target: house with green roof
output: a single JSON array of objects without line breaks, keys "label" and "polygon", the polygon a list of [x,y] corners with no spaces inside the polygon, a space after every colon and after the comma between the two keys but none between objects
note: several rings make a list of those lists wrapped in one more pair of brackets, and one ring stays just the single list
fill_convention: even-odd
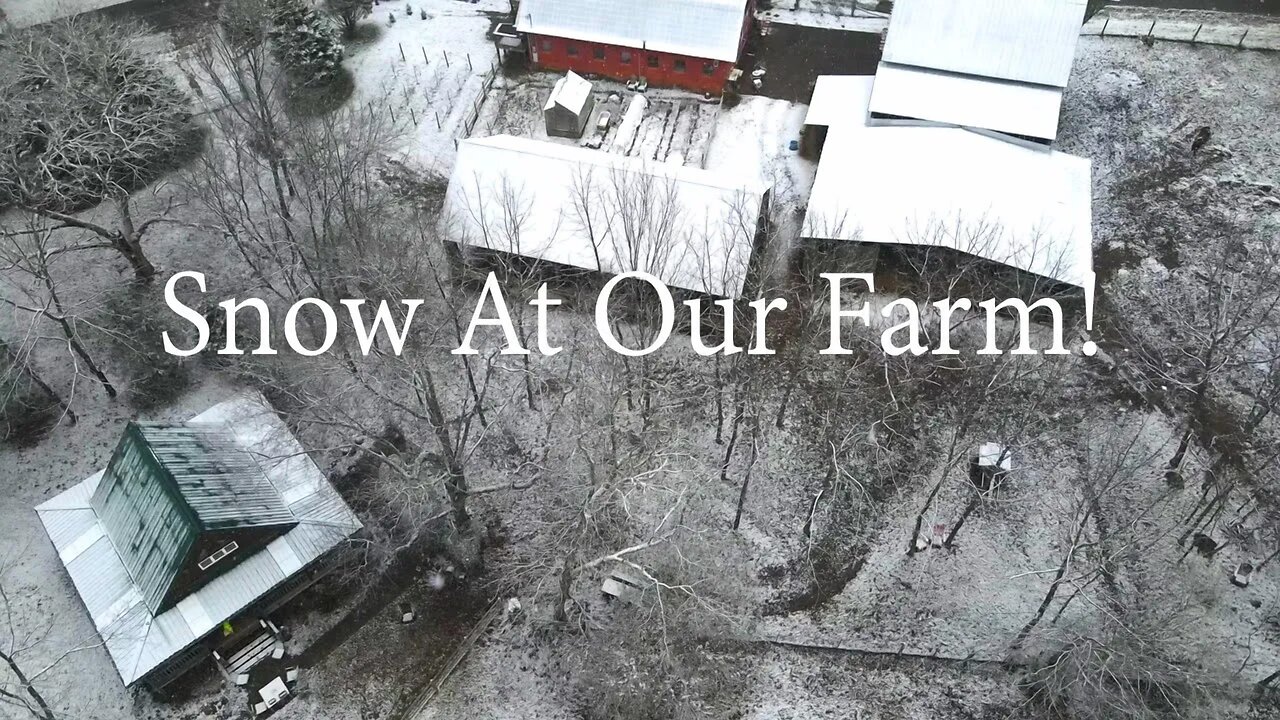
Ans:
[{"label": "house with green roof", "polygon": [[216,658],[239,628],[275,627],[265,617],[332,569],[333,551],[362,528],[357,518],[260,395],[224,402],[184,423],[130,423],[103,470],[35,508],[124,683],[160,688],[211,655]]}]

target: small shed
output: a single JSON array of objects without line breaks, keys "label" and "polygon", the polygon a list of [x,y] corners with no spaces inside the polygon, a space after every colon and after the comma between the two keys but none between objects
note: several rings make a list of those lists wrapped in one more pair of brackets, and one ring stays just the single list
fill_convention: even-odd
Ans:
[{"label": "small shed", "polygon": [[544,116],[547,134],[551,136],[574,138],[580,138],[594,108],[593,89],[592,83],[571,71],[558,80],[544,107]]},{"label": "small shed", "polygon": [[974,485],[982,492],[989,492],[999,487],[1012,468],[1010,449],[997,443],[984,443],[979,447],[971,465],[971,479]]}]

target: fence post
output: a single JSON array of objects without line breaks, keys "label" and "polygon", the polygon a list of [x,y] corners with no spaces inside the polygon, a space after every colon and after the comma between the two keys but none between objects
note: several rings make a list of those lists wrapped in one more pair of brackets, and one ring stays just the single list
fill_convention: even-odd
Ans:
[{"label": "fence post", "polygon": [[446,64],[446,67],[450,67],[450,64],[449,59],[447,54],[447,50],[442,50],[443,57]]},{"label": "fence post", "polygon": [[468,66],[469,71],[473,71],[474,70],[469,52],[467,52],[466,55]]},{"label": "fence post", "polygon": [[425,65],[429,65],[429,59],[424,46],[419,46],[423,56]]},{"label": "fence post", "polygon": [[414,126],[416,127],[418,124],[416,119],[416,115],[413,110],[412,106],[409,106],[409,112]]},{"label": "fence post", "polygon": [[1153,36],[1156,23],[1156,22],[1157,21],[1153,20],[1149,29],[1148,33],[1148,37],[1149,37]]},{"label": "fence post", "polygon": [[1194,43],[1198,37],[1199,34],[1203,27],[1203,23],[1200,23],[1197,28],[1191,40]]},{"label": "fence post", "polygon": [[438,130],[442,129],[442,125],[438,110],[435,110],[434,113],[438,128]]},{"label": "fence post", "polygon": [[394,125],[395,121],[396,122],[395,118],[394,111],[391,105],[388,102],[387,106],[390,116]]},{"label": "fence post", "polygon": [[1109,16],[1104,19],[1104,24],[1099,34],[1101,36],[1105,36],[1105,31],[1109,23]]},{"label": "fence post", "polygon": [[1243,43],[1250,29],[1246,28],[1240,39],[1238,43],[1238,48],[1243,48]]},{"label": "fence post", "polygon": [[406,61],[406,59],[402,44],[403,43],[398,43],[398,46],[399,50],[402,60],[402,62]]}]

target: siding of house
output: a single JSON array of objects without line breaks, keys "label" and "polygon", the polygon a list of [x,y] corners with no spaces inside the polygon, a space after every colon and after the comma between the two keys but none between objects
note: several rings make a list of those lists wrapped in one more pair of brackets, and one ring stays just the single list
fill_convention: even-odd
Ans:
[{"label": "siding of house", "polygon": [[580,74],[594,74],[624,81],[644,77],[652,86],[681,88],[717,95],[721,93],[733,68],[733,63],[611,45],[533,34],[529,34],[531,58],[538,69],[558,71],[571,70]]}]

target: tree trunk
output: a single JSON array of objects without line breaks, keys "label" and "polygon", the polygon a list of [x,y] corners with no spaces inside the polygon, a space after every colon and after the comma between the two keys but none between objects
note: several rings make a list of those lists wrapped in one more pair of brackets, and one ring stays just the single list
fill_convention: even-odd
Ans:
[{"label": "tree trunk", "polygon": [[54,319],[61,329],[72,351],[83,360],[93,376],[100,382],[109,398],[115,399],[118,394],[116,389],[80,341],[73,324],[68,318],[51,277],[45,272],[41,277],[57,315]]},{"label": "tree trunk", "polygon": [[467,509],[468,485],[464,470],[453,442],[431,373],[424,368],[419,384],[419,393],[436,437],[447,470],[446,492],[452,506],[455,526],[462,532],[470,526],[470,516]]},{"label": "tree trunk", "polygon": [[1073,534],[1070,546],[1058,568],[1053,581],[1041,602],[1035,615],[1018,633],[1012,647],[1016,650],[1042,619],[1054,600],[1069,567],[1075,550],[1087,524],[1089,517],[1089,513],[1085,512],[1079,521]]},{"label": "tree trunk", "polygon": [[732,419],[730,433],[721,465],[721,472],[720,476],[721,482],[727,482],[728,478],[727,475],[731,460],[739,435],[740,424],[743,412],[742,401],[738,400],[735,404],[735,411]]},{"label": "tree trunk", "polygon": [[1187,452],[1193,435],[1192,423],[1189,421],[1187,426],[1183,433],[1178,446],[1173,457],[1168,462],[1165,475],[1165,479],[1168,484],[1176,487],[1182,484],[1181,468]]},{"label": "tree trunk", "polygon": [[955,538],[961,528],[967,519],[977,508],[981,501],[981,495],[975,492],[967,503],[958,519],[944,540],[943,545],[946,549],[951,549]]},{"label": "tree trunk", "polygon": [[568,618],[567,611],[567,606],[571,599],[571,591],[573,579],[573,572],[574,560],[571,552],[564,558],[563,565],[559,574],[559,597],[554,612],[554,619],[558,622],[567,622]]},{"label": "tree trunk", "polygon": [[116,202],[121,224],[117,248],[130,264],[135,273],[137,280],[145,282],[151,280],[156,274],[156,269],[146,256],[141,245],[141,239],[138,235],[130,211],[128,195],[122,195],[117,198]]},{"label": "tree trunk", "polygon": [[758,432],[753,428],[751,443],[750,455],[745,473],[738,500],[737,507],[732,527],[735,531],[739,529],[741,520],[743,513],[752,471],[757,458],[757,439]]},{"label": "tree trunk", "polygon": [[0,653],[0,659],[4,660],[17,680],[22,692],[26,693],[35,704],[35,708],[27,705],[33,716],[41,720],[56,720],[54,713],[40,693],[31,683],[24,672],[11,655],[4,653]]}]

